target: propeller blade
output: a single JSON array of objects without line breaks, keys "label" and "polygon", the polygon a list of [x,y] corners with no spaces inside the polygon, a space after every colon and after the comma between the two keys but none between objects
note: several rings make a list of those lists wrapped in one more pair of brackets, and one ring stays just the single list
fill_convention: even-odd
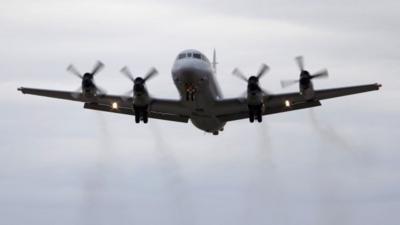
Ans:
[{"label": "propeller blade", "polygon": [[248,95],[247,90],[243,92],[242,91],[241,95],[238,95],[243,98],[244,98],[248,97],[246,96]]},{"label": "propeller blade", "polygon": [[312,75],[311,74],[311,78],[326,78],[330,75],[328,75],[328,71],[325,69],[323,70],[322,70]]},{"label": "propeller blade", "polygon": [[295,59],[300,70],[302,71],[306,70],[304,68],[304,58],[303,56],[299,56],[295,58]]},{"label": "propeller blade", "polygon": [[93,75],[97,74],[99,71],[103,69],[104,65],[101,61],[97,61],[97,62],[93,69],[91,73]]},{"label": "propeller blade", "polygon": [[122,74],[123,74],[129,79],[133,82],[134,82],[134,77],[133,75],[127,66],[124,67],[120,70]]},{"label": "propeller blade", "polygon": [[246,82],[248,82],[248,78],[246,78],[246,76],[237,68],[235,68],[232,73],[233,75]]},{"label": "propeller blade", "polygon": [[99,86],[95,83],[94,82],[93,80],[93,84],[94,84],[96,88],[96,92],[101,95],[106,95],[107,93],[104,88],[103,88]]},{"label": "propeller blade", "polygon": [[256,76],[258,78],[260,78],[265,75],[265,74],[269,69],[269,68],[266,64],[262,64]]},{"label": "propeller blade", "polygon": [[81,93],[82,91],[82,87],[81,86],[75,90],[71,95],[73,98],[77,99]]},{"label": "propeller blade", "polygon": [[282,88],[286,88],[286,87],[290,86],[299,82],[299,80],[282,80],[281,82],[281,86]]},{"label": "propeller blade", "polygon": [[143,79],[144,79],[145,82],[153,77],[158,74],[158,72],[156,68],[152,67],[148,72]]},{"label": "propeller blade", "polygon": [[71,64],[71,66],[70,64],[67,68],[67,71],[71,72],[71,73],[80,78],[83,79],[83,77],[81,73]]},{"label": "propeller blade", "polygon": [[[265,90],[266,89],[261,88],[261,92],[262,92],[264,96],[269,96],[270,94],[271,93]],[[239,96],[244,98],[247,97],[248,93],[247,89],[246,91],[245,91],[240,95]]]},{"label": "propeller blade", "polygon": [[123,94],[125,96],[131,96],[133,93],[134,91],[132,90],[134,89],[130,90]]},{"label": "propeller blade", "polygon": [[264,89],[262,87],[261,89],[262,93],[266,96],[270,95],[270,93]]},{"label": "propeller blade", "polygon": [[134,91],[133,89],[131,90],[130,90],[124,93],[123,96],[126,96],[131,97],[133,95]]},{"label": "propeller blade", "polygon": [[122,100],[125,101],[129,100],[129,98],[131,98],[134,91],[133,92],[133,88],[132,90],[125,92],[121,97]]}]

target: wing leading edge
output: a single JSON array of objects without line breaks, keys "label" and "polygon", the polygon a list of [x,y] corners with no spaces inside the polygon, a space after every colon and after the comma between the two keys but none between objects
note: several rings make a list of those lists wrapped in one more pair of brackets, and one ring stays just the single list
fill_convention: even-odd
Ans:
[{"label": "wing leading edge", "polygon": [[[85,103],[83,108],[95,110],[130,115],[134,115],[134,112],[132,103],[133,99],[128,97],[128,100],[125,96],[109,95],[101,95],[86,97],[80,93],[74,92],[30,88],[22,87],[17,89],[24,94],[28,94],[41,96],[60,99],[82,102]],[[188,113],[185,109],[180,100],[175,100],[159,99],[153,98],[149,106],[149,118],[151,118],[179,122],[183,122],[187,123],[189,119]]]},{"label": "wing leading edge", "polygon": [[[378,90],[382,86],[379,84],[370,84],[366,85],[352,86],[346,87],[336,88],[317,90],[315,91],[314,100],[322,100],[339,97],[367,92],[372,91]],[[306,101],[302,95],[298,91],[293,93],[279,94],[275,95],[265,96],[264,101],[269,103],[269,105],[274,106],[284,104],[287,99],[291,104],[301,103]]]},{"label": "wing leading edge", "polygon": [[[264,103],[263,115],[279,113],[314,107],[321,106],[320,100],[323,100],[338,97],[378,90],[382,86],[379,84],[369,84],[367,85],[363,85],[328,89],[316,90],[315,93],[314,99],[310,101],[306,100],[299,92],[271,95],[264,96]],[[217,111],[217,117],[224,122],[248,118],[248,107],[246,98],[236,98],[232,99],[228,99],[219,101],[216,107]]]}]

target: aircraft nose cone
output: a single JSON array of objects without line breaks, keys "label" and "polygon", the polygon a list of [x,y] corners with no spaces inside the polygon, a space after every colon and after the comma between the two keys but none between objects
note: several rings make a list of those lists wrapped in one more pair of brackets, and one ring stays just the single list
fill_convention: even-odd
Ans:
[{"label": "aircraft nose cone", "polygon": [[196,79],[196,72],[191,69],[181,69],[181,70],[177,72],[177,76],[176,77],[179,82],[188,83],[194,83]]},{"label": "aircraft nose cone", "polygon": [[194,70],[192,69],[194,68],[189,69],[191,68],[185,68],[181,69],[178,73],[182,76],[186,76],[185,77],[194,75],[195,74],[196,74]]}]

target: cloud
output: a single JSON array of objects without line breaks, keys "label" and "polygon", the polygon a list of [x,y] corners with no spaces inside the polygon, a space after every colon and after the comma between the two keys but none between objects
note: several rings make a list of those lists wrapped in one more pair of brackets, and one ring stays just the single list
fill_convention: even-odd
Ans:
[{"label": "cloud", "polygon": [[[6,1],[0,10],[2,37],[0,57],[0,101],[2,105],[0,124],[0,200],[6,203],[0,209],[0,217],[9,224],[55,224],[69,224],[79,222],[102,224],[118,221],[122,224],[249,224],[276,223],[280,224],[345,223],[376,224],[384,215],[388,224],[397,222],[399,179],[397,162],[399,158],[397,139],[399,66],[398,2],[394,1],[369,2],[305,1],[167,1],[47,1]],[[239,67],[247,74],[253,73],[263,61],[273,68],[262,81],[263,88],[280,94],[279,79],[296,78],[299,72],[292,59],[299,54],[305,55],[307,68],[312,71],[327,67],[331,75],[329,80],[315,82],[315,87],[320,88],[376,82],[384,83],[382,91],[322,102],[317,123],[310,127],[308,112],[303,110],[265,117],[267,128],[243,121],[229,123],[218,137],[205,135],[190,124],[151,121],[148,125],[137,125],[131,116],[107,114],[99,121],[95,112],[83,110],[81,104],[23,95],[15,90],[19,85],[72,91],[81,83],[64,70],[71,62],[84,72],[99,58],[107,65],[95,80],[113,94],[121,94],[132,86],[118,71],[127,64],[137,74],[142,74],[152,66],[159,68],[160,75],[147,85],[152,95],[165,98],[179,97],[170,75],[171,65],[178,52],[186,48],[196,48],[211,56],[213,47],[217,48],[219,63],[217,78],[225,95],[236,97],[247,87],[230,75],[233,68]],[[298,90],[294,87],[287,92]]]}]

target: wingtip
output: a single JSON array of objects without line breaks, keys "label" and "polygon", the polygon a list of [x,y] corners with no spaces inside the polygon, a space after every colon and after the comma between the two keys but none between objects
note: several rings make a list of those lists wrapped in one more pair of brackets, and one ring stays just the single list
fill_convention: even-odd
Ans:
[{"label": "wingtip", "polygon": [[382,84],[378,83],[376,83],[376,84],[378,88],[378,89],[382,87]]},{"label": "wingtip", "polygon": [[19,87],[18,89],[17,87],[17,91],[21,91],[22,92],[23,91],[23,87]]}]

